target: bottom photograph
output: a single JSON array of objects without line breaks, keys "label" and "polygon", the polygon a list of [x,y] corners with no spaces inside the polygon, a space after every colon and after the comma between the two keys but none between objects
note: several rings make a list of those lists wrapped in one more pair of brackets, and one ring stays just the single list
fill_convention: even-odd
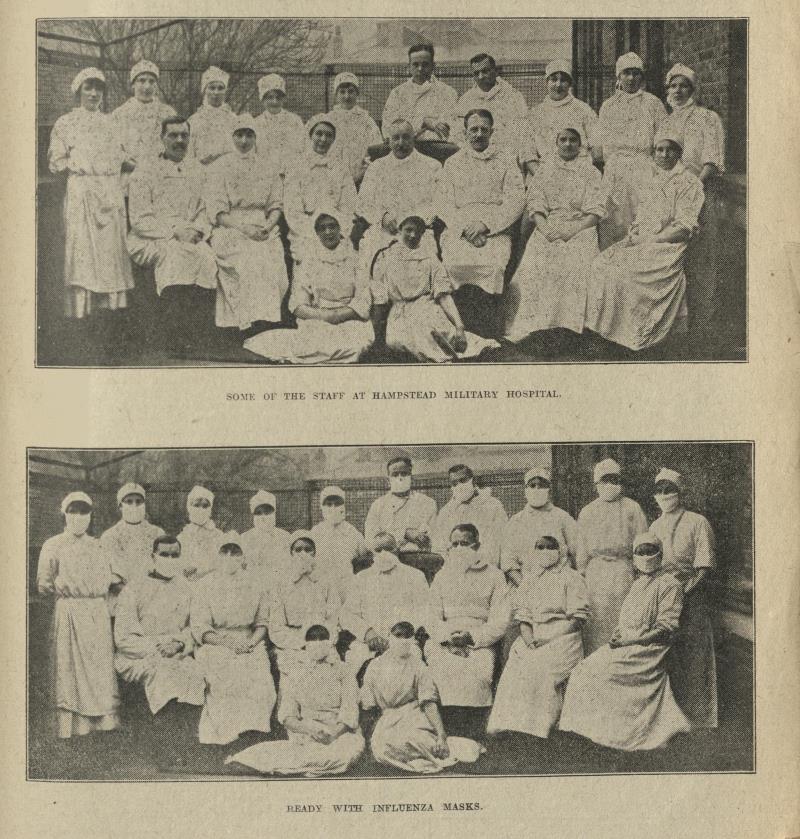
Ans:
[{"label": "bottom photograph", "polygon": [[232,448],[28,449],[28,566],[27,570],[28,776],[29,780],[208,781],[435,776],[513,776],[754,771],[754,665],[753,445],[749,442],[514,443]]}]

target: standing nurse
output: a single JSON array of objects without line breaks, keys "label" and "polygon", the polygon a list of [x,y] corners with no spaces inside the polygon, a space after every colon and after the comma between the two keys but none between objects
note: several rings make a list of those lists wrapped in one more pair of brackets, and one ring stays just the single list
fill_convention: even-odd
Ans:
[{"label": "standing nurse", "polygon": [[647,521],[639,503],[622,495],[623,484],[620,467],[613,459],[606,459],[594,466],[594,482],[598,497],[582,509],[577,518],[580,539],[576,561],[577,569],[585,576],[589,592],[591,617],[584,628],[584,646],[586,656],[607,643],[618,624],[621,607],[634,579],[632,560],[634,538],[647,531]]},{"label": "standing nurse", "polygon": [[656,476],[655,499],[663,513],[649,528],[663,542],[663,567],[677,578],[684,586],[683,608],[678,631],[673,644],[670,676],[676,699],[694,728],[717,728],[717,691],[714,640],[709,606],[707,600],[707,575],[715,569],[714,535],[708,520],[700,514],[686,509],[681,496],[686,486],[681,474],[665,467]]}]

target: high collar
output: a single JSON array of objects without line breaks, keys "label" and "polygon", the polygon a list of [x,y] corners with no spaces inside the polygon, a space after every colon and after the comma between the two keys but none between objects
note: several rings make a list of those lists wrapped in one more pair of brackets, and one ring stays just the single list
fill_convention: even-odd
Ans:
[{"label": "high collar", "polygon": [[616,93],[617,98],[621,101],[630,101],[638,97],[642,96],[644,92],[641,87],[634,93],[629,93],[619,88]]},{"label": "high collar", "polygon": [[685,170],[684,164],[679,160],[671,170],[664,170],[654,164],[653,164],[655,180],[660,183],[665,184],[672,180],[673,178],[682,174]]},{"label": "high collar", "polygon": [[479,160],[489,160],[493,158],[497,155],[498,151],[497,147],[491,142],[490,142],[487,148],[481,152],[475,151],[472,147],[468,145],[464,147],[465,154]]},{"label": "high collar", "polygon": [[332,162],[330,151],[326,155],[321,155],[315,152],[313,149],[309,148],[307,152],[306,158],[309,164],[310,168],[325,167],[329,167]]},{"label": "high collar", "polygon": [[566,96],[559,100],[555,100],[548,96],[543,100],[544,104],[548,107],[556,108],[563,107],[571,103],[575,98],[571,91],[569,91]]},{"label": "high collar", "polygon": [[548,512],[554,508],[552,501],[548,500],[548,502],[540,507],[534,507],[528,503],[526,503],[525,510],[530,514],[542,512]]},{"label": "high collar", "polygon": [[499,76],[498,76],[493,87],[488,91],[483,91],[478,84],[474,84],[473,91],[476,97],[486,100],[490,100],[494,98],[505,88],[509,86],[507,82]]},{"label": "high collar", "polygon": [[674,102],[672,96],[668,94],[667,99],[667,103],[673,111],[680,113],[686,111],[691,111],[696,105],[694,97],[690,97],[685,103],[681,105]]}]

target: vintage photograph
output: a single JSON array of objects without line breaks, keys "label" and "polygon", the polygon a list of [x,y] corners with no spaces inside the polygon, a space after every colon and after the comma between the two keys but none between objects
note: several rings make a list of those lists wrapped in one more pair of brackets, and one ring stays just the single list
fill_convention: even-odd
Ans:
[{"label": "vintage photograph", "polygon": [[323,18],[80,18],[37,21],[37,365],[43,367],[140,367],[458,363],[747,361],[747,19]]},{"label": "vintage photograph", "polygon": [[34,780],[182,781],[344,777],[477,776],[754,772],[753,444],[746,442],[581,442],[231,448],[28,449],[28,778]]}]

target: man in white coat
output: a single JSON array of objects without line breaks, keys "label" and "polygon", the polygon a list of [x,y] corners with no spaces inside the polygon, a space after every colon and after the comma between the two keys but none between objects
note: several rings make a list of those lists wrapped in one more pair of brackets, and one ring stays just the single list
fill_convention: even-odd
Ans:
[{"label": "man in white coat", "polygon": [[190,131],[189,123],[184,118],[172,116],[164,120],[161,131],[163,154],[137,168],[131,180],[129,191],[130,230],[127,242],[129,254],[136,264],[154,268],[156,288],[161,303],[164,333],[170,342],[169,349],[178,353],[194,349],[207,349],[209,342],[214,339],[214,311],[217,283],[216,257],[208,242],[211,227],[204,208],[203,194],[206,172],[197,160],[186,160]]}]

